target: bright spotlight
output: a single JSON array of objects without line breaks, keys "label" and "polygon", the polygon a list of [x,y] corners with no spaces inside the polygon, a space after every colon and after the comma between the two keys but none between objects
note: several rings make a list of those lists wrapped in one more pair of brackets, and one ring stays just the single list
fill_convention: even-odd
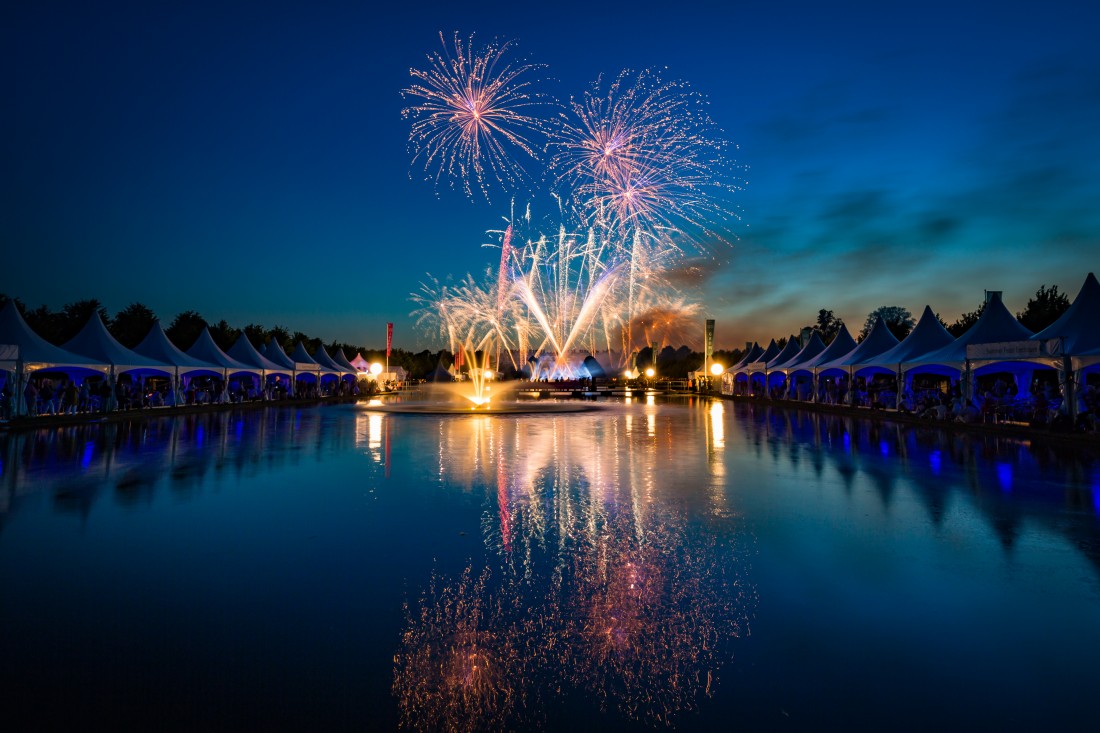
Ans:
[{"label": "bright spotlight", "polygon": [[716,362],[711,365],[710,369],[712,376],[717,376],[721,375],[725,368],[720,364]]},{"label": "bright spotlight", "polygon": [[375,362],[370,365],[370,371],[372,375],[377,376],[382,372],[383,368],[382,363]]},{"label": "bright spotlight", "polygon": [[655,374],[655,370],[651,367],[645,370],[645,374],[647,378],[652,378]]}]

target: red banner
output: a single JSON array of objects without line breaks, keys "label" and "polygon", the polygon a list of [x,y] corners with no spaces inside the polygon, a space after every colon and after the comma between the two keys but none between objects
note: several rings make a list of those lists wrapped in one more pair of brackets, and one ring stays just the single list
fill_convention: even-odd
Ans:
[{"label": "red banner", "polygon": [[393,328],[393,323],[387,323],[387,345],[386,352],[387,360],[391,355],[392,344]]}]

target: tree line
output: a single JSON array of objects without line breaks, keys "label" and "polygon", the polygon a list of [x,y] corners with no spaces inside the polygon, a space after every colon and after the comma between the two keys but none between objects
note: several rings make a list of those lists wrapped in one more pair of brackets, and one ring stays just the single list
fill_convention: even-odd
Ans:
[{"label": "tree line", "polygon": [[[1068,295],[1060,291],[1057,285],[1047,287],[1044,283],[1027,303],[1023,311],[1016,313],[1017,320],[1035,334],[1055,322],[1071,305]],[[894,305],[879,307],[869,313],[860,332],[852,335],[860,342],[868,335],[876,320],[880,316],[893,335],[901,342],[916,326],[916,319],[910,311],[903,307]],[[826,346],[831,343],[845,324],[842,318],[836,317],[833,310],[819,309],[815,322],[802,328],[816,330]],[[937,312],[936,317],[948,332],[957,338],[962,335],[979,320],[985,308],[984,301],[976,309],[964,313],[950,325]],[[742,349],[715,351],[714,358],[724,364],[735,364],[743,358],[746,352]],[[780,348],[785,347],[788,339],[784,337],[776,341]]]},{"label": "tree line", "polygon": [[[43,304],[31,310],[19,299],[0,293],[0,308],[12,299],[28,325],[40,336],[56,346],[62,346],[78,334],[93,314],[98,314],[112,336],[127,348],[133,349],[146,337],[158,318],[152,309],[139,302],[132,303],[112,317],[97,298],[69,302],[56,311]],[[334,340],[326,343],[323,339],[279,325],[268,328],[262,325],[251,323],[239,328],[232,326],[224,318],[215,322],[209,321],[196,311],[188,310],[176,315],[163,330],[174,345],[185,351],[192,346],[204,328],[208,328],[215,343],[223,350],[229,350],[243,332],[258,350],[276,340],[288,352],[300,341],[312,355],[322,345],[331,356],[339,349],[350,359],[360,352],[367,361],[386,362],[385,351]],[[428,351],[415,352],[393,348],[389,361],[390,365],[401,366],[414,377],[422,378],[441,365],[448,366],[454,361],[449,351],[432,352]]]},{"label": "tree line", "polygon": [[[15,304],[31,328],[49,342],[61,347],[79,332],[93,313],[98,313],[110,333],[125,347],[133,348],[141,342],[158,319],[152,310],[137,301],[111,317],[98,299],[73,301],[55,312],[45,305],[30,310],[16,297]],[[322,339],[278,325],[270,328],[257,324],[236,328],[223,319],[212,323],[194,310],[178,313],[165,329],[166,334],[175,345],[186,351],[207,327],[219,349],[228,350],[243,332],[257,350],[275,340],[288,351],[301,340],[312,355],[322,345],[331,356],[340,348],[349,359],[360,353],[369,361],[385,362],[385,351],[336,341],[325,343]],[[1036,332],[1050,325],[1070,307],[1069,297],[1055,285],[1048,287],[1044,284],[1015,317],[1030,330]],[[704,356],[683,346],[678,349],[666,346],[655,355],[648,347],[638,354],[637,363],[653,363],[663,377],[682,377],[701,366]],[[404,349],[392,349],[389,364],[403,367],[413,378],[425,378],[437,369],[450,367],[455,359],[449,350],[411,352]],[[916,322],[911,312],[900,306],[882,306],[870,312],[856,340],[864,339],[879,315],[899,342],[910,333]],[[817,330],[825,344],[831,343],[845,323],[832,310],[819,309],[815,323],[805,327]],[[986,307],[983,302],[975,310],[964,313],[950,325],[937,315],[942,325],[955,337],[962,336],[978,319]],[[741,348],[714,351],[714,360],[727,365],[737,363],[746,354]],[[0,292],[0,307],[12,298]],[[781,349],[788,340],[785,336],[777,341]]]}]

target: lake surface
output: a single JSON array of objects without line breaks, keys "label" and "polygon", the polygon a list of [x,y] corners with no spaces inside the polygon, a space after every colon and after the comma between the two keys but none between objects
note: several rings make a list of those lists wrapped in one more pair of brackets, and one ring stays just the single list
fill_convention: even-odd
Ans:
[{"label": "lake surface", "polygon": [[1100,462],[1084,450],[684,397],[608,403],[591,413],[492,417],[379,414],[354,405],[230,411],[0,435],[0,717],[8,730],[63,724],[131,729],[587,729],[768,730],[1091,729],[1100,666]]}]

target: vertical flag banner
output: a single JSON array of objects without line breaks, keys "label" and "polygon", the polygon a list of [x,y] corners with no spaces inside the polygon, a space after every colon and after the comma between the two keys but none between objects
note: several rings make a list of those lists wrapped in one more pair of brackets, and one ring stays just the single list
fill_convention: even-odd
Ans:
[{"label": "vertical flag banner", "polygon": [[713,355],[714,349],[714,336],[715,320],[711,319],[707,319],[705,322],[705,341],[704,345],[705,357],[709,358]]},{"label": "vertical flag banner", "polygon": [[393,328],[393,323],[387,323],[387,337],[386,352],[387,360],[391,355],[392,344]]}]

